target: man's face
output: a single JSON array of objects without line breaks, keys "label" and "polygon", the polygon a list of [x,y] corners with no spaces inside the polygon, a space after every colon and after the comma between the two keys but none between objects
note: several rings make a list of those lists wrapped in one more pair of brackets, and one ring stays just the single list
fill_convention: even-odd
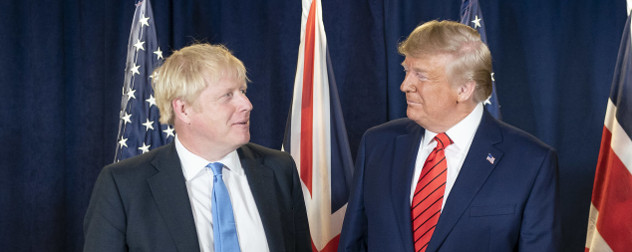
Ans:
[{"label": "man's face", "polygon": [[407,117],[416,122],[423,127],[431,131],[439,133],[444,132],[454,125],[461,119],[457,111],[457,100],[458,96],[457,89],[451,86],[446,71],[446,65],[450,57],[446,55],[426,55],[418,58],[407,56],[402,64],[406,73],[405,78],[399,89],[406,94],[407,106]]},{"label": "man's face", "polygon": [[191,118],[190,125],[191,132],[203,146],[212,146],[211,149],[231,151],[238,148],[249,141],[250,137],[249,128],[249,115],[253,107],[246,95],[247,84],[242,80],[237,80],[230,78],[223,78],[215,83],[211,83],[208,87],[204,89],[195,102],[188,110]]}]

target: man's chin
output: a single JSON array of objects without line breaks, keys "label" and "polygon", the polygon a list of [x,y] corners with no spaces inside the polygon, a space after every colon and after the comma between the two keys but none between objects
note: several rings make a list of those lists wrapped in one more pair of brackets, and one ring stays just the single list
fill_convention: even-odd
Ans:
[{"label": "man's chin", "polygon": [[411,113],[407,111],[407,116],[409,119],[414,121],[419,125],[424,128],[426,128],[427,121],[425,120],[420,116],[413,113]]},{"label": "man's chin", "polygon": [[245,135],[240,137],[238,142],[240,146],[245,144],[249,142],[250,140],[250,135],[249,133]]}]

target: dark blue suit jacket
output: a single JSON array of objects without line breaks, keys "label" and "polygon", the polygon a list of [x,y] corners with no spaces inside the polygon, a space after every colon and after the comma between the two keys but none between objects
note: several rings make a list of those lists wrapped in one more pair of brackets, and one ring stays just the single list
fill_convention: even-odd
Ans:
[{"label": "dark blue suit jacket", "polygon": [[[559,247],[560,231],[558,193],[557,160],[554,150],[527,133],[496,120],[485,112],[454,186],[449,195],[433,235],[426,251],[491,251],[495,252],[510,251],[557,251]],[[368,130],[363,137],[357,159],[353,186],[342,230],[339,251],[372,251],[401,252],[414,250],[410,216],[410,194],[413,172],[420,141],[425,130],[410,119],[405,118],[392,121]],[[494,159],[493,163],[486,159],[490,154]]]},{"label": "dark blue suit jacket", "polygon": [[[145,154],[107,166],[103,169],[96,182],[84,222],[85,242],[84,251],[94,252],[101,251],[199,251],[198,240],[190,203],[179,159],[175,149],[175,145],[172,143]],[[290,155],[286,153],[249,143],[237,150],[262,221],[270,251],[311,251],[311,241],[302,190],[296,167]]]}]

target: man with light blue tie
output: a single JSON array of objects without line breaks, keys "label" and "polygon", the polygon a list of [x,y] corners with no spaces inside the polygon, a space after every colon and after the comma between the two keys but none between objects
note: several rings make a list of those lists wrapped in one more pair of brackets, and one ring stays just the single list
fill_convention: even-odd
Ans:
[{"label": "man with light blue tie", "polygon": [[407,99],[407,118],[397,119],[369,129],[363,136],[357,158],[353,184],[340,238],[339,251],[402,252],[442,252],[481,251],[500,252],[523,251],[559,251],[560,226],[558,182],[556,153],[553,149],[527,133],[495,119],[484,110],[483,103],[491,94],[491,53],[475,30],[465,25],[450,21],[431,21],[417,27],[399,46],[399,52],[406,57],[402,63],[406,75],[400,87]]},{"label": "man with light blue tie", "polygon": [[160,110],[160,122],[173,125],[177,134],[174,142],[141,155],[105,167],[97,179],[84,222],[85,243],[83,251],[200,251],[204,252],[251,251],[311,251],[310,235],[301,186],[295,164],[290,155],[249,142],[249,118],[252,106],[246,96],[247,80],[244,64],[221,45],[195,44],[174,52],[155,72],[153,81],[156,103]]}]

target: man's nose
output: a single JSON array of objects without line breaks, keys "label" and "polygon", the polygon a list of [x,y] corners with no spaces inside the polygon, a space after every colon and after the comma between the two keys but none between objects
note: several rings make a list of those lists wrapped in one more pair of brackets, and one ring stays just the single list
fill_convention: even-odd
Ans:
[{"label": "man's nose", "polygon": [[253,108],[253,106],[246,95],[242,93],[239,97],[239,102],[240,110],[247,111],[251,111]]},{"label": "man's nose", "polygon": [[405,93],[413,91],[410,78],[411,78],[411,74],[407,73],[406,73],[405,77],[400,86],[400,90]]}]

